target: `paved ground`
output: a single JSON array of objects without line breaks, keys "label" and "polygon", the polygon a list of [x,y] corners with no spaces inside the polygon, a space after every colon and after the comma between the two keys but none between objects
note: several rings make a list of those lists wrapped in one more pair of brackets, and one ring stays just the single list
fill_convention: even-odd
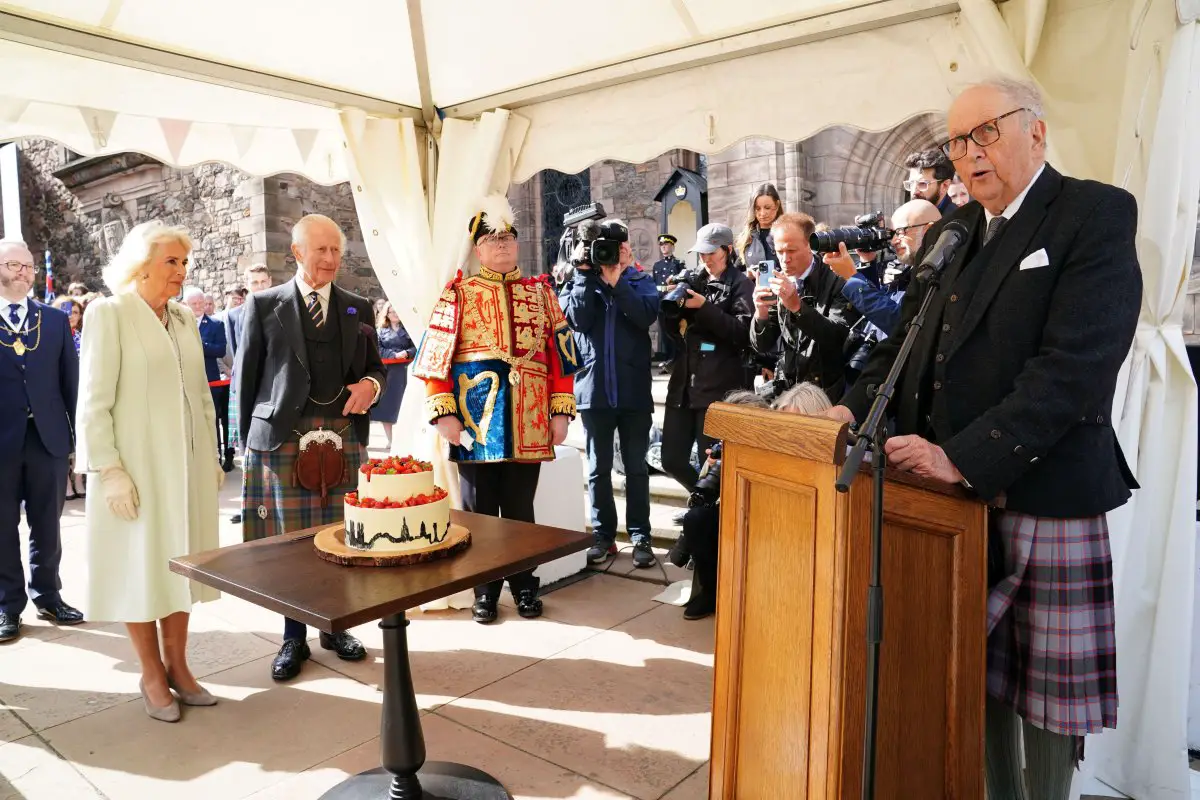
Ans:
[{"label": "paved ground", "polygon": [[[74,629],[56,629],[25,616],[25,637],[0,649],[0,800],[56,800],[172,798],[315,798],[346,776],[378,765],[382,633],[372,624],[354,631],[370,649],[367,661],[349,665],[318,649],[298,681],[280,686],[269,680],[269,665],[280,639],[280,617],[229,597],[195,608],[189,654],[194,671],[221,702],[214,708],[186,709],[184,721],[173,726],[149,720],[141,709],[136,662],[122,625],[90,624]],[[470,622],[468,612],[415,613],[409,641],[430,760],[456,760],[490,770],[519,798],[628,798],[695,800],[706,796],[713,621],[684,622],[680,609],[651,601],[661,587],[615,576],[633,569],[626,554],[609,575],[595,575],[546,596],[546,618],[525,622],[503,608],[501,623],[486,627]],[[80,604],[85,592],[83,502],[69,502],[65,515],[64,597]],[[222,493],[222,544],[240,541],[239,529],[226,521],[236,505],[236,471]]]}]

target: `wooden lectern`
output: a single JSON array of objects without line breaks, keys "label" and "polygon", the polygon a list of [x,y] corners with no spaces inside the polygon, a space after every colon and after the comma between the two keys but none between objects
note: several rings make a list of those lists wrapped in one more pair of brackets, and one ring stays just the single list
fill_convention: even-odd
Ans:
[{"label": "wooden lectern", "polygon": [[[834,484],[846,451],[847,427],[826,419],[716,403],[708,411],[704,432],[724,441],[719,576],[709,800],[857,800],[861,796],[866,674],[866,598],[869,585],[872,479],[866,464],[847,494],[838,494]],[[883,546],[884,633],[880,656],[876,797],[882,800],[983,800],[986,599],[986,506],[963,490],[889,471],[886,489]]]}]

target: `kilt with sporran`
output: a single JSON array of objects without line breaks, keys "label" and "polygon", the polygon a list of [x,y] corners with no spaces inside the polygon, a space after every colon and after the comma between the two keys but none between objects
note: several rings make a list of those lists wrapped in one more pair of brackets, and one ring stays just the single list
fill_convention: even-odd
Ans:
[{"label": "kilt with sporran", "polygon": [[1108,528],[1105,516],[1076,519],[1043,518],[993,509],[990,520],[987,668],[987,693],[1009,706],[1035,726],[1057,734],[1081,736],[1116,727],[1118,707],[1114,600]]},{"label": "kilt with sporran", "polygon": [[309,491],[293,481],[294,467],[299,451],[299,434],[295,433],[275,451],[260,451],[247,448],[243,470],[242,533],[245,542],[316,526],[340,523],[344,518],[344,495],[357,487],[357,472],[366,457],[366,447],[359,443],[351,420],[345,417],[301,416],[295,429],[303,433],[322,428],[334,431],[342,437],[344,458],[347,466],[345,478],[341,484],[328,490],[328,506],[322,507],[320,493]]}]

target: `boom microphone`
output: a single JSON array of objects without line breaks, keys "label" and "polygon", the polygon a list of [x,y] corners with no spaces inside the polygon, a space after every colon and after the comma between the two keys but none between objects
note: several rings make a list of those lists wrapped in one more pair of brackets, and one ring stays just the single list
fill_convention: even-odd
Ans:
[{"label": "boom microphone", "polygon": [[958,250],[967,239],[970,233],[967,228],[961,221],[953,220],[945,226],[939,237],[918,265],[916,269],[915,277],[921,280],[928,280],[932,278],[939,278],[956,254]]}]

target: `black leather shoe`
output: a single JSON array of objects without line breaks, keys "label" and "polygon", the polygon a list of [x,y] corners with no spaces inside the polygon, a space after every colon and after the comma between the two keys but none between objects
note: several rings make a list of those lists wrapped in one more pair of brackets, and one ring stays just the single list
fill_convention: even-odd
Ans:
[{"label": "black leather shoe", "polygon": [[524,618],[536,618],[541,616],[543,612],[543,603],[537,596],[537,590],[532,588],[527,588],[514,592],[514,597],[519,615]]},{"label": "black leather shoe", "polygon": [[43,608],[39,607],[37,611],[37,617],[60,625],[76,625],[84,622],[84,615],[78,610],[61,601]]},{"label": "black leather shoe", "polygon": [[228,448],[224,451],[224,455],[221,463],[222,469],[226,474],[232,471],[234,466],[233,463],[234,450],[232,448]]},{"label": "black leather shoe", "polygon": [[498,598],[493,598],[485,595],[478,597],[472,607],[472,617],[475,622],[482,624],[488,624],[496,620],[498,615],[497,610]]},{"label": "black leather shoe", "polygon": [[0,642],[5,642],[14,641],[20,637],[20,628],[21,624],[19,615],[4,612],[0,612]]},{"label": "black leather shoe", "polygon": [[320,633],[319,644],[324,649],[334,651],[341,660],[356,661],[366,658],[366,650],[359,640],[345,631],[333,634]]},{"label": "black leather shoe", "polygon": [[706,592],[702,590],[699,594],[689,600],[685,607],[683,616],[685,620],[693,621],[705,618],[715,613],[716,605],[716,598],[715,593]]},{"label": "black leather shoe", "polygon": [[272,678],[276,681],[287,681],[293,679],[300,673],[303,662],[310,658],[311,652],[309,647],[305,641],[300,639],[286,639],[272,663]]},{"label": "black leather shoe", "polygon": [[242,524],[242,514],[234,514],[230,520],[232,524]]}]

